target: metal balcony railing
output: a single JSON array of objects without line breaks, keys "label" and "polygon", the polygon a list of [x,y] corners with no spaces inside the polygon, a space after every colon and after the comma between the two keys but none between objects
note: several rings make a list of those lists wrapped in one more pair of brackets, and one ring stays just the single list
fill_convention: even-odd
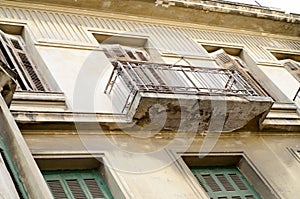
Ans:
[{"label": "metal balcony railing", "polygon": [[236,71],[232,70],[217,68],[194,67],[190,66],[175,65],[148,63],[126,62],[113,62],[114,70],[105,91],[107,94],[111,93],[118,94],[119,99],[126,99],[127,107],[134,96],[137,92],[168,93],[178,94],[205,95],[220,95],[243,96],[259,96],[258,92]]}]

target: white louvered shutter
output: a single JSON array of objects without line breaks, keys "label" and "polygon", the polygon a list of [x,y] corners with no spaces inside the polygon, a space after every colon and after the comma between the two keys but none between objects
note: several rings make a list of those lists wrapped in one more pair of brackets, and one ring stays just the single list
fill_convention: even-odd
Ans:
[{"label": "white louvered shutter", "polygon": [[39,76],[36,68],[26,53],[22,39],[20,36],[15,36],[9,35],[1,31],[0,32],[0,45],[2,53],[0,56],[0,60],[5,59],[4,63],[8,64],[11,69],[18,74],[18,81],[19,87],[23,90],[41,91],[45,91],[46,89],[44,85],[41,80],[41,77]]},{"label": "white louvered shutter", "polygon": [[233,56],[229,55],[222,49],[221,49],[211,53],[212,56],[219,65],[224,68],[227,69],[236,71],[255,91],[256,92],[260,95],[266,95],[265,93],[260,87],[250,72],[246,64],[238,57]]},{"label": "white louvered shutter", "polygon": [[290,59],[285,59],[287,60],[282,60],[281,62],[285,68],[289,71],[289,73],[293,75],[293,77],[299,81],[300,83],[300,63]]},{"label": "white louvered shutter", "polygon": [[139,49],[131,47],[126,46],[122,46],[118,44],[103,44],[101,46],[106,56],[112,61],[120,61],[139,62],[144,62],[149,61],[150,58],[147,52],[144,50]]}]

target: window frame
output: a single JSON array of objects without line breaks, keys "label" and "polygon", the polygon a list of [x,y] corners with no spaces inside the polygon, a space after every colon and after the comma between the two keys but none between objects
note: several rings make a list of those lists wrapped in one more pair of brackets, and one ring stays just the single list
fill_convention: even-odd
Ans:
[{"label": "window frame", "polygon": [[138,62],[147,62],[150,60],[150,56],[149,55],[146,51],[141,49],[128,46],[126,46],[118,44],[100,44],[101,48],[106,56],[111,62],[115,61],[119,61]]},{"label": "window frame", "polygon": [[[32,153],[35,160],[41,172],[44,171],[50,171],[62,169],[67,170],[75,170],[96,169],[98,170],[111,192],[114,197],[120,199],[130,198],[131,193],[124,181],[122,180],[113,168],[112,164],[106,156],[106,152],[101,151],[85,152],[77,152],[75,151],[71,152],[51,151],[47,151],[33,150]],[[49,165],[50,162],[50,167],[44,166]]]},{"label": "window frame", "polygon": [[[293,50],[277,48],[265,47],[264,48],[270,55],[274,57],[275,61],[276,59],[278,63],[279,61],[278,67],[280,67],[285,68],[285,69],[294,79],[300,83],[300,50]],[[299,99],[299,96],[298,96],[300,88],[298,90],[293,98],[294,99],[290,99],[290,102],[294,102],[297,106],[299,106],[299,102],[296,102],[296,98],[298,97]],[[292,70],[287,64],[289,63],[296,66],[299,69],[297,70]],[[298,71],[298,75],[297,73]]]},{"label": "window frame", "polygon": [[[263,88],[254,76],[253,72],[250,71],[249,67],[241,57],[240,54],[242,53],[243,49],[237,49],[239,48],[234,49],[234,53],[231,53],[227,52],[226,48],[227,47],[223,48],[222,47],[217,50],[210,52],[211,56],[220,67],[223,68],[236,71],[239,75],[241,75],[257,94],[261,96],[270,96],[267,91]],[[231,50],[230,48],[229,51]]]},{"label": "window frame", "polygon": [[[261,62],[255,58],[251,51],[245,44],[239,43],[233,43],[217,41],[195,40],[199,43],[198,44],[203,46],[207,51],[207,52],[211,52],[220,49],[226,49],[226,52],[229,52],[229,54],[234,55],[242,54],[240,57],[248,64],[249,62],[249,69],[251,73],[255,75],[255,80],[265,93],[275,101],[284,102],[291,102],[290,98],[283,92],[265,72],[261,70],[260,66],[271,66],[280,67],[280,64],[273,61],[271,62]],[[269,52],[271,56],[274,56],[274,61],[276,58],[274,55],[275,52],[281,52],[293,54],[297,54],[298,51],[285,51],[281,49],[269,48],[262,47],[268,52]]]},{"label": "window frame", "polygon": [[288,150],[292,155],[293,156],[294,156],[296,160],[300,163],[300,147],[290,147],[286,149],[288,149]]},{"label": "window frame", "polygon": [[[147,61],[143,61],[139,56],[138,60],[128,60],[135,62],[135,61],[142,62],[153,62],[158,63],[163,62],[161,57],[162,55],[160,51],[158,49],[154,49],[151,45],[152,42],[150,38],[150,34],[146,33],[142,33],[126,31],[127,32],[121,31],[117,31],[105,29],[95,28],[84,28],[84,31],[87,32],[88,37],[98,46],[99,50],[103,52],[105,54],[104,50],[102,49],[101,44],[118,44],[122,46],[132,48],[136,48],[136,52],[138,52],[145,51],[148,55],[148,59]],[[126,57],[130,57],[128,56],[126,55]],[[147,54],[146,57],[147,59]]]},{"label": "window frame", "polygon": [[[12,34],[4,32],[0,28],[0,43],[1,41],[0,48],[1,54],[0,58],[2,58],[4,63],[16,73],[18,74],[18,90],[27,91],[41,92],[45,92],[49,90],[48,86],[38,70],[36,65],[33,60],[30,56],[27,49],[26,44],[21,34]],[[14,45],[17,44],[17,48],[16,45]],[[23,59],[22,56],[20,56],[23,55]]]},{"label": "window frame", "polygon": [[86,170],[66,170],[46,171],[42,171],[42,173],[46,182],[47,183],[49,188],[53,195],[54,195],[50,186],[48,183],[50,181],[59,181],[61,186],[62,186],[64,192],[68,198],[74,198],[73,191],[68,184],[68,181],[71,181],[76,180],[82,191],[86,197],[91,198],[94,196],[85,181],[86,180],[95,180],[101,193],[105,199],[113,199],[113,197],[107,185],[100,174],[100,171],[93,169],[88,169]]},{"label": "window frame", "polygon": [[[223,167],[217,166],[205,167],[199,166],[201,167],[189,167],[194,175],[210,197],[217,198],[225,197],[234,198],[239,198],[237,197],[243,198],[248,196],[252,196],[256,199],[261,199],[260,195],[256,191],[251,185],[245,177],[239,170],[239,169],[234,166],[229,166]],[[204,176],[210,176],[210,179],[214,181],[216,184],[209,186],[207,180],[209,179],[204,179]],[[230,175],[234,175],[239,179],[233,179]],[[227,182],[222,183],[220,177],[218,177],[222,175],[222,180]],[[214,191],[216,188],[219,190]],[[212,187],[216,185],[218,187]],[[245,186],[242,189],[241,186]],[[228,189],[234,189],[229,191]],[[240,182],[234,182],[239,181]]]},{"label": "window frame", "polygon": [[0,155],[6,169],[15,187],[15,191],[16,190],[19,197],[25,199],[29,199],[28,193],[27,192],[22,181],[19,176],[18,171],[9,154],[8,155],[8,150],[5,145],[2,139],[0,139]]},{"label": "window frame", "polygon": [[[176,164],[178,168],[187,180],[190,185],[193,189],[196,192],[204,198],[210,198],[206,192],[202,187],[190,169],[191,166],[237,166],[243,175],[247,178],[250,183],[253,182],[252,184],[254,188],[259,194],[262,198],[275,199],[280,198],[277,192],[271,185],[265,177],[256,167],[244,152],[212,152],[208,154],[207,153],[191,152],[182,152],[178,150],[172,151],[169,151],[170,155],[177,159]],[[189,158],[189,160],[186,159]]]}]

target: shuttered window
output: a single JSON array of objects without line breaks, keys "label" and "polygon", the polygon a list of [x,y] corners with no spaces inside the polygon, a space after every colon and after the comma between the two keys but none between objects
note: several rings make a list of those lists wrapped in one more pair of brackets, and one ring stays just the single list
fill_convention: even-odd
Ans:
[{"label": "shuttered window", "polygon": [[0,60],[9,66],[14,72],[18,74],[18,79],[17,77],[18,85],[18,89],[20,90],[43,91],[47,90],[41,80],[41,77],[38,75],[37,70],[32,61],[28,56],[25,49],[23,40],[22,40],[21,36],[14,35],[10,35],[5,33],[0,30],[0,49],[1,51],[0,56]]},{"label": "shuttered window", "polygon": [[262,199],[259,195],[249,183],[247,180],[240,172],[236,167],[191,167],[191,170],[201,185],[208,194],[211,199]]},{"label": "shuttered window", "polygon": [[102,44],[101,46],[106,56],[112,61],[117,61],[115,60],[121,61],[140,62],[144,62],[149,61],[150,58],[147,52],[144,50],[139,49],[131,47],[119,45],[120,44]]},{"label": "shuttered window", "polygon": [[103,180],[101,176],[97,170],[72,170],[68,171],[49,171],[43,172],[44,177],[48,185],[48,186],[52,193],[54,199],[111,199],[113,198],[107,186]]},{"label": "shuttered window", "polygon": [[258,93],[263,96],[266,94],[265,93],[259,85],[253,76],[250,72],[246,64],[237,56],[232,56],[226,53],[223,49],[220,49],[216,51],[211,53],[212,58],[213,57],[217,64],[223,68],[235,71],[241,76],[242,76],[245,81]]},{"label": "shuttered window", "polygon": [[286,69],[287,70],[288,70],[290,74],[292,74],[294,78],[298,80],[300,83],[300,63],[290,59],[288,59],[280,61],[284,64],[283,65]]},{"label": "shuttered window", "polygon": [[291,153],[296,159],[300,164],[300,149],[292,148],[287,149],[291,152]]}]

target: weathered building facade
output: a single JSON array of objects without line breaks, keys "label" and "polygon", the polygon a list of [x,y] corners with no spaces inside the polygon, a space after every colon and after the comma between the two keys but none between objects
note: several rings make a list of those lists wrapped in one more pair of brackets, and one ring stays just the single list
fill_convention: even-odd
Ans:
[{"label": "weathered building facade", "polygon": [[1,129],[0,136],[1,155],[0,160],[0,198],[138,198],[233,198],[298,199],[300,194],[300,118],[299,114],[300,62],[300,16],[262,7],[218,1],[160,1],[140,0],[128,1],[102,0],[65,0],[59,1],[19,0],[0,0],[0,64],[1,107],[0,118]]}]

